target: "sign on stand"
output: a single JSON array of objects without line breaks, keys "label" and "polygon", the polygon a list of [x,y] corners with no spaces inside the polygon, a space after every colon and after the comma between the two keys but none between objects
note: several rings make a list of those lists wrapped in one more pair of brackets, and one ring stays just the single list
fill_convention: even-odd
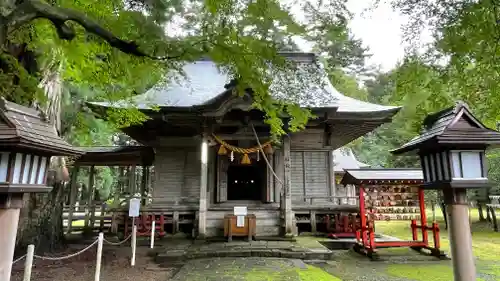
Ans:
[{"label": "sign on stand", "polygon": [[132,198],[130,199],[129,208],[129,217],[134,217],[134,218],[139,216],[140,206],[140,199],[136,198]]},{"label": "sign on stand", "polygon": [[131,198],[129,204],[129,217],[133,217],[132,232],[132,249],[131,266],[135,266],[136,252],[136,237],[137,227],[135,224],[135,218],[139,216],[141,200],[138,198]]},{"label": "sign on stand", "polygon": [[245,225],[245,217],[247,214],[247,207],[245,206],[241,206],[243,207],[234,207],[234,214],[237,218],[236,226],[239,227],[244,227]]}]

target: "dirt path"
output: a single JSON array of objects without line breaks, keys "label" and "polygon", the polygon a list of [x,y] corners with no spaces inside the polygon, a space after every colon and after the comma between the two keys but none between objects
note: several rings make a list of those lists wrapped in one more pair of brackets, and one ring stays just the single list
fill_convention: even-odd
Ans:
[{"label": "dirt path", "polygon": [[[152,258],[146,255],[148,249],[138,249],[135,268],[130,266],[130,247],[112,248],[108,246],[103,252],[101,278],[102,281],[168,281],[177,268],[159,268],[152,260]],[[52,281],[56,280],[67,281],[93,281],[95,273],[95,249],[92,249],[77,257],[62,261],[53,262],[51,261],[44,261],[35,259],[31,280],[36,281]],[[21,261],[14,265],[11,281],[22,281],[23,275],[24,261]],[[75,248],[67,251],[69,253],[76,252]],[[61,253],[53,256],[61,256],[65,253]]]}]

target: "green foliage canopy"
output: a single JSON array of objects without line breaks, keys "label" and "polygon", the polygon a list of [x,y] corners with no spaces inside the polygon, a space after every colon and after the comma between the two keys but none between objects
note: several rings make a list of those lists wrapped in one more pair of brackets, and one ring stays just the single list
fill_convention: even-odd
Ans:
[{"label": "green foliage canopy", "polygon": [[[294,49],[292,38],[298,35],[317,42],[327,52],[332,63],[344,67],[358,62],[362,51],[358,42],[350,36],[346,26],[349,14],[341,0],[309,2],[301,7],[307,20],[300,22],[291,15],[291,7],[274,0],[245,1],[241,0],[144,1],[138,0],[81,0],[77,1],[61,0],[24,0],[20,1],[8,0],[0,3],[0,40],[2,48],[2,64],[0,76],[0,94],[12,100],[27,104],[42,99],[32,93],[40,93],[37,84],[45,68],[57,64],[65,82],[93,93],[88,99],[108,101],[129,100],[134,96],[162,80],[169,71],[179,71],[183,63],[207,56],[238,79],[242,89],[252,88],[257,107],[265,112],[272,131],[276,135],[283,134],[282,121],[277,117],[284,111],[292,116],[291,129],[300,129],[311,115],[307,110],[299,110],[294,102],[278,102],[268,94],[273,73],[280,72],[289,77],[296,75],[295,67],[276,54],[283,49]],[[108,119],[118,127],[143,122],[147,118],[136,109],[108,111]],[[33,61],[19,63],[19,54],[12,51],[13,46],[20,52],[33,52]],[[293,96],[293,89],[288,92]]]}]

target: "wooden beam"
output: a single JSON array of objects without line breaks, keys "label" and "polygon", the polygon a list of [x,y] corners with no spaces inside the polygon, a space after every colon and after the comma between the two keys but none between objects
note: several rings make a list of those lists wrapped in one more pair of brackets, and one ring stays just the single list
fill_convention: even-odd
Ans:
[{"label": "wooden beam", "polygon": [[[255,135],[252,133],[239,133],[235,134],[216,134],[217,136],[218,137],[224,140],[255,140]],[[258,133],[259,140],[266,141],[270,138],[270,134],[268,133]]]}]

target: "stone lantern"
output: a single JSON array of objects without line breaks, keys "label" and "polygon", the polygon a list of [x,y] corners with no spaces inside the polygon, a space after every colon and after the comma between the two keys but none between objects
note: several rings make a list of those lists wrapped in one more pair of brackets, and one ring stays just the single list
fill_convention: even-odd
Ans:
[{"label": "stone lantern", "polygon": [[0,246],[0,280],[6,281],[10,280],[11,271],[20,211],[25,193],[48,192],[52,189],[46,185],[51,156],[68,156],[81,155],[84,151],[77,150],[58,136],[54,126],[37,110],[9,102],[2,98],[0,102]]},{"label": "stone lantern", "polygon": [[424,121],[422,134],[416,137],[401,147],[392,151],[393,154],[400,154],[412,151],[416,151],[420,157],[422,167],[424,175],[424,183],[422,188],[427,189],[442,190],[444,196],[449,224],[449,235],[455,280],[467,281],[476,280],[476,273],[472,248],[472,244],[468,213],[467,189],[489,188],[485,151],[488,146],[500,144],[500,133],[484,126],[470,111],[466,104],[459,102],[455,106],[427,116]]}]

